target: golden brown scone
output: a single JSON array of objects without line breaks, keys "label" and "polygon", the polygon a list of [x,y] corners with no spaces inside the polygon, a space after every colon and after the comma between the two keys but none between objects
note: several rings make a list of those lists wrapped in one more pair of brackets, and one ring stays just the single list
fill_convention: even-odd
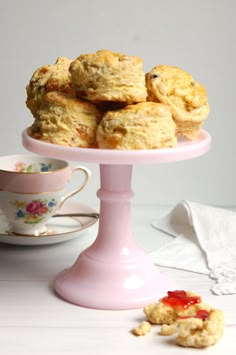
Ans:
[{"label": "golden brown scone", "polygon": [[100,50],[93,54],[82,54],[70,64],[70,71],[72,76],[72,80],[78,96],[98,104],[104,102],[117,102],[129,104],[146,101],[147,93],[145,85],[145,74],[143,70],[143,62],[141,58],[134,56],[130,56],[108,50]]},{"label": "golden brown scone", "polygon": [[170,147],[174,147],[177,143],[175,133],[176,128],[170,110],[166,105],[150,102],[145,102],[127,106],[121,110],[109,111],[104,115],[98,126],[97,137],[98,147],[104,149],[134,150],[143,149],[152,149]]},{"label": "golden brown scone", "polygon": [[69,67],[72,61],[66,57],[59,57],[54,65],[46,65],[39,68],[34,72],[26,88],[27,94],[26,104],[35,118],[37,116],[37,112],[45,95],[47,92],[56,91],[62,92],[75,97],[76,95],[75,91],[72,85],[71,79],[71,75],[69,71]]},{"label": "golden brown scone", "polygon": [[146,73],[146,83],[148,95],[147,100],[166,104],[170,107],[172,114],[177,126],[177,134],[182,135],[188,139],[192,140],[196,139],[205,120],[209,113],[209,105],[206,90],[204,86],[193,79],[193,77],[182,69],[174,66],[162,65],[157,65],[150,72]]},{"label": "golden brown scone", "polygon": [[224,330],[224,316],[222,311],[213,309],[209,313],[208,318],[204,320],[192,317],[190,318],[177,320],[177,334],[176,343],[181,346],[186,347],[190,347],[201,348],[213,345],[222,337]]},{"label": "golden brown scone", "polygon": [[88,148],[97,146],[96,139],[96,132],[98,123],[101,118],[101,114],[94,104],[66,95],[65,93],[55,92],[50,92],[45,95],[37,114],[37,117],[32,126],[32,137],[48,142],[56,144],[74,147],[84,147]]}]

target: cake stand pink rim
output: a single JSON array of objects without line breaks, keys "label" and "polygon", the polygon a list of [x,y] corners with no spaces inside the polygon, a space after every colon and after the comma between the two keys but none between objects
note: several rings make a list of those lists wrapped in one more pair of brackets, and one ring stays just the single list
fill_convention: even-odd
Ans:
[{"label": "cake stand pink rim", "polygon": [[193,141],[182,139],[179,140],[177,146],[172,148],[167,148],[147,150],[113,150],[103,149],[85,148],[69,147],[48,143],[32,138],[29,134],[30,126],[22,132],[22,142],[24,147],[28,150],[35,153],[46,156],[52,156],[55,158],[64,159],[68,159],[72,161],[79,161],[91,163],[108,164],[143,164],[173,162],[175,161],[191,159],[202,155],[209,151],[211,144],[211,136],[207,131],[201,130],[197,139]]}]

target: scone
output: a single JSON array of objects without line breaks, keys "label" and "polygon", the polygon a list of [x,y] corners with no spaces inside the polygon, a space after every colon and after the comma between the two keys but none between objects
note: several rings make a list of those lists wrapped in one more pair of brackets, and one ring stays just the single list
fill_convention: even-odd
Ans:
[{"label": "scone", "polygon": [[[189,291],[178,290],[174,291],[169,291],[166,296],[155,303],[148,305],[143,309],[148,321],[152,324],[157,324],[161,325],[160,334],[167,336],[177,333],[176,344],[185,347],[189,347],[202,348],[213,345],[222,337],[224,330],[224,316],[222,311],[212,308],[210,305],[203,303],[201,297]],[[146,335],[142,331],[134,333],[136,335]],[[139,327],[135,328],[139,330]]]},{"label": "scone", "polygon": [[191,75],[179,67],[164,65],[157,65],[150,72],[146,73],[146,84],[148,96],[146,100],[150,101],[159,102],[169,105],[174,119],[177,126],[177,134],[182,135],[190,140],[196,139],[199,134],[201,128],[209,113],[209,105],[206,90],[204,86],[193,79],[192,75]]},{"label": "scone", "polygon": [[27,94],[26,104],[35,118],[37,116],[37,112],[41,104],[45,94],[52,91],[57,91],[65,93],[71,96],[76,96],[75,91],[72,85],[71,79],[71,75],[69,71],[69,67],[72,61],[66,57],[59,57],[54,65],[46,65],[39,68],[34,72],[26,88]]},{"label": "scone", "polygon": [[129,104],[146,101],[147,93],[145,85],[145,74],[143,70],[143,62],[141,58],[134,56],[130,56],[108,50],[100,50],[93,54],[82,54],[70,64],[70,69],[72,80],[78,96],[98,104],[105,102],[115,102]]},{"label": "scone", "polygon": [[176,127],[169,109],[166,105],[150,102],[145,102],[132,105],[129,105],[122,109],[113,111],[108,111],[103,117],[98,126],[97,133],[97,137],[98,147],[104,149],[132,150],[145,149],[151,149],[173,147],[177,144],[175,133]]},{"label": "scone", "polygon": [[96,134],[98,123],[101,118],[101,114],[94,104],[69,96],[63,93],[52,91],[45,95],[37,114],[37,117],[32,126],[32,136],[37,139],[56,144],[74,147],[81,147],[88,148],[97,147]]}]

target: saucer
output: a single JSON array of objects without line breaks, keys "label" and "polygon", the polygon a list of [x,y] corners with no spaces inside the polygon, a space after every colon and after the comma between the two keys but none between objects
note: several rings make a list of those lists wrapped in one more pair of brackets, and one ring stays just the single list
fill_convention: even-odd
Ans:
[{"label": "saucer", "polygon": [[[0,211],[0,243],[12,244],[17,245],[30,245],[28,246],[40,245],[53,244],[63,242],[79,237],[82,231],[90,227],[96,223],[98,219],[91,217],[65,217],[51,218],[47,225],[47,233],[37,236],[14,235],[14,234],[8,232],[9,228],[8,222],[5,217]],[[67,201],[57,213],[96,213],[96,211],[90,207],[73,201]]]}]

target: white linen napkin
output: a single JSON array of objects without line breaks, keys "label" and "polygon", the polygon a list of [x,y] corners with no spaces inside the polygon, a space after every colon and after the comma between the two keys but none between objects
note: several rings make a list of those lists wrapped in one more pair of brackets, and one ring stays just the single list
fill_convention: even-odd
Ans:
[{"label": "white linen napkin", "polygon": [[162,247],[151,254],[155,264],[168,267],[181,269],[198,273],[209,275],[209,277],[217,281],[211,289],[215,295],[236,294],[236,212],[231,210],[224,209],[187,201],[181,201],[167,216],[155,221],[151,224],[157,229],[174,237],[174,239]]}]

